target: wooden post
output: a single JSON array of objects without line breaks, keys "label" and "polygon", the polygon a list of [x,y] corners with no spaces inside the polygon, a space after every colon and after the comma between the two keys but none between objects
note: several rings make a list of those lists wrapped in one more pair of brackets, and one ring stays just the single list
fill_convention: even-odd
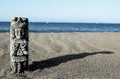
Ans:
[{"label": "wooden post", "polygon": [[25,71],[26,69],[27,71],[28,65],[28,56],[29,58],[28,49],[28,41],[29,43],[28,34],[28,20],[27,18],[15,17],[14,17],[11,22],[10,35],[10,52],[11,64],[11,68],[13,73],[21,73]]}]

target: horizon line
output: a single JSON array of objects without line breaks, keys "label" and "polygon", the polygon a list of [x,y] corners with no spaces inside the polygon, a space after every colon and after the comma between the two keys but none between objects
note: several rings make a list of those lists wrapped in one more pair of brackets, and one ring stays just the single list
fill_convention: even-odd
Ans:
[{"label": "horizon line", "polygon": [[[57,22],[51,21],[48,22],[47,20],[47,22],[43,21],[40,22],[36,21],[28,21],[31,23],[48,23],[46,24],[51,23],[84,23],[97,24],[120,24],[120,23],[116,23],[118,22],[114,23],[116,22],[65,22],[61,21]],[[12,22],[10,21],[0,21],[1,22]]]}]

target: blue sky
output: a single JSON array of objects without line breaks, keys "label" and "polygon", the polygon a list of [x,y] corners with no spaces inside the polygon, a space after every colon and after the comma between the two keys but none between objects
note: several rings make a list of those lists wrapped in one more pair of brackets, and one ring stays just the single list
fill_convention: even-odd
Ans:
[{"label": "blue sky", "polygon": [[10,18],[15,16],[22,17],[28,17],[30,21],[44,22],[48,21],[49,22],[89,22],[106,23],[120,23],[120,0],[0,0],[0,21],[9,21],[12,19]]}]

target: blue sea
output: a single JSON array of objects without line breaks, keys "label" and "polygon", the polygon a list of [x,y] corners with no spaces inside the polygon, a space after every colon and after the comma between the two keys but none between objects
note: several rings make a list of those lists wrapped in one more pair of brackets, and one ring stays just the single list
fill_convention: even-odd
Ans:
[{"label": "blue sea", "polygon": [[[29,22],[29,31],[32,32],[120,32],[120,24],[115,24],[101,23],[49,23],[35,22]],[[10,22],[0,22],[0,32],[9,32],[10,30]]]}]

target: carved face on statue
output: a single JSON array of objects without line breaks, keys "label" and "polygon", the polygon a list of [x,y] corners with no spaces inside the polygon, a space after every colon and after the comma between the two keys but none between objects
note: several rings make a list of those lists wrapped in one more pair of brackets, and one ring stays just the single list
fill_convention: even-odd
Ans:
[{"label": "carved face on statue", "polygon": [[25,34],[24,29],[15,29],[15,36],[17,39],[21,39],[24,38]]}]

